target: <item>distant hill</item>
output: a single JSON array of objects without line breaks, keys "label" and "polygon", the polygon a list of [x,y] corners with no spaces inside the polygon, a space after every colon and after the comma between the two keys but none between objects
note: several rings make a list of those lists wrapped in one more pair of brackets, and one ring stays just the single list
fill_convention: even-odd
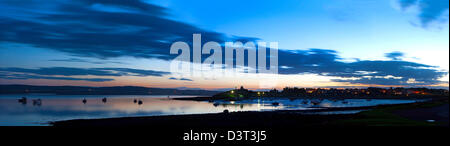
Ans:
[{"label": "distant hill", "polygon": [[132,86],[126,86],[104,87],[95,87],[73,86],[43,86],[21,85],[0,85],[0,94],[22,94],[35,93],[48,94],[71,95],[201,95],[208,96],[213,95],[219,93],[218,91],[200,90],[197,89],[193,90],[185,89],[181,90],[179,89],[157,88],[152,88]]}]

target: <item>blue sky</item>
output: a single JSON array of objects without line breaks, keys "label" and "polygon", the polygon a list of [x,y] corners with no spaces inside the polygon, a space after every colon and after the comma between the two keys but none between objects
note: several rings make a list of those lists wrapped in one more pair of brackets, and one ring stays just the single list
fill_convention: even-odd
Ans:
[{"label": "blue sky", "polygon": [[[421,24],[414,7],[408,8],[404,11],[395,0],[370,0],[366,1],[346,0],[339,1],[333,0],[302,1],[294,0],[285,0],[277,2],[270,0],[263,0],[257,1],[253,0],[239,1],[241,0],[221,1],[222,2],[204,0],[182,1],[165,1],[158,3],[165,6],[181,15],[171,16],[175,19],[219,32],[225,32],[232,35],[249,36],[260,38],[266,41],[277,41],[282,49],[293,49],[320,48],[339,50],[344,57],[364,56],[368,58],[380,59],[385,52],[396,50],[406,52],[419,45],[424,44],[448,45],[448,22],[430,22],[426,28],[416,26]],[[363,55],[366,53],[374,53],[375,56]]]},{"label": "blue sky", "polygon": [[104,0],[58,1],[0,1],[0,49],[0,84],[78,85],[100,86],[129,85],[157,87],[226,88],[242,85],[253,88],[258,88],[258,81],[265,77],[220,79],[210,79],[198,77],[188,78],[173,78],[167,67],[175,56],[169,54],[170,44],[176,41],[191,41],[193,33],[202,33],[203,39],[221,42],[238,40],[278,42],[281,50],[279,64],[290,68],[280,69],[278,87],[288,86],[313,87],[422,86],[448,87],[449,53],[449,41],[448,0],[314,0],[285,0],[281,1],[267,0],[151,0],[141,1],[137,0],[121,1]]}]

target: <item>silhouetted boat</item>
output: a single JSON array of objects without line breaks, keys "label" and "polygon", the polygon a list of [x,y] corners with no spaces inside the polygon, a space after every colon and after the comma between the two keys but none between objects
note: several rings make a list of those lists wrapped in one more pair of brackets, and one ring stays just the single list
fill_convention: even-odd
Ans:
[{"label": "silhouetted boat", "polygon": [[137,103],[137,99],[134,99],[133,102],[136,103]]},{"label": "silhouetted boat", "polygon": [[42,100],[40,99],[35,99],[37,100],[33,100],[33,105],[41,106],[42,102]]},{"label": "silhouetted boat", "polygon": [[27,98],[25,97],[21,97],[23,98],[18,99],[18,102],[24,104],[28,103],[27,102]]},{"label": "silhouetted boat", "polygon": [[302,104],[308,104],[308,102],[309,101],[306,100],[302,101]]},{"label": "silhouetted boat", "polygon": [[107,102],[107,98],[102,98],[102,102],[105,103]]},{"label": "silhouetted boat", "polygon": [[81,101],[85,104],[86,104],[87,100],[85,98]]},{"label": "silhouetted boat", "polygon": [[144,101],[140,100],[138,102],[139,105],[143,104],[143,102]]},{"label": "silhouetted boat", "polygon": [[322,102],[318,101],[311,101],[311,104],[314,105],[318,105]]}]

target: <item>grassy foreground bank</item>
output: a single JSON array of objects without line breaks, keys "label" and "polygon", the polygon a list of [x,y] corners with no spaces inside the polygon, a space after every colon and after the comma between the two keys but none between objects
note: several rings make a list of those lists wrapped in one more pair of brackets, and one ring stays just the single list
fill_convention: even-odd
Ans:
[{"label": "grassy foreground bank", "polygon": [[330,125],[341,126],[406,126],[449,126],[449,103],[448,98],[444,99],[434,100],[428,102],[420,103],[414,103],[397,105],[382,107],[377,107],[373,109],[355,114],[352,118],[333,121]]}]

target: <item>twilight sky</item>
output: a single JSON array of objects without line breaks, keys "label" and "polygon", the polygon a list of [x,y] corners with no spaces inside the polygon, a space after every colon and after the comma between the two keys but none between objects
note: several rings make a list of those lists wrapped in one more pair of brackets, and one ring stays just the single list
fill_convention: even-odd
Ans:
[{"label": "twilight sky", "polygon": [[[63,0],[1,0],[0,5],[0,84],[61,85],[104,86],[138,86],[172,88],[182,87],[212,89],[227,88],[243,85],[250,88],[260,88],[259,82],[277,77],[277,87],[291,86],[304,87],[363,87],[372,86],[389,87],[393,86],[416,87],[431,87],[448,88],[449,52],[449,0],[285,0],[281,1],[269,0],[147,0],[79,0],[75,1]],[[227,41],[252,41],[279,42],[279,75],[269,74],[262,75],[248,74],[240,76],[219,78],[201,77],[176,77],[169,71],[170,61],[177,56],[169,54],[170,46],[173,42],[179,41],[192,42],[193,33],[202,33],[202,42],[213,41],[223,43]]]}]

